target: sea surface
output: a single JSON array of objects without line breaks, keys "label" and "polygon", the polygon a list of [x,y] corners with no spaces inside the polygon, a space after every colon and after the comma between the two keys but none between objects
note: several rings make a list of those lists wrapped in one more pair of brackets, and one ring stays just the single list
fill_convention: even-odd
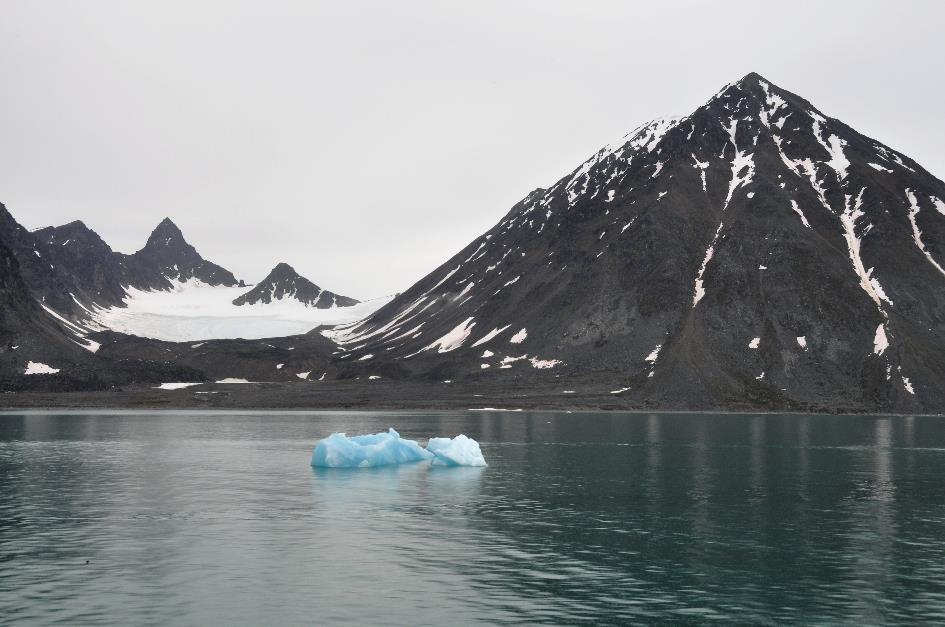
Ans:
[{"label": "sea surface", "polygon": [[[0,624],[317,625],[368,624],[416,625],[628,623],[940,623],[945,621],[945,418],[676,414],[443,412],[83,412],[0,413]],[[358,435],[391,427],[410,438],[466,434],[480,441],[489,468],[429,468],[427,464],[364,470],[315,470],[309,465],[313,443],[336,430]]]}]

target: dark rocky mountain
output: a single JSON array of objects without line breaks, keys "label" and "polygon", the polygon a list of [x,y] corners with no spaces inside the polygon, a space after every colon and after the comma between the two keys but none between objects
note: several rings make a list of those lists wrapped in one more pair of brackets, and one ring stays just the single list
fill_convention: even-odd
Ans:
[{"label": "dark rocky mountain", "polygon": [[366,320],[328,333],[345,348],[328,375],[345,379],[368,374],[500,384],[514,379],[559,380],[563,391],[579,393],[581,381],[611,381],[615,400],[635,407],[823,409],[861,411],[944,411],[945,403],[945,184],[908,157],[819,112],[811,103],[752,73],[721,91],[687,117],[650,122],[600,150],[553,186],[528,193],[497,225]]},{"label": "dark rocky mountain", "polygon": [[[42,228],[31,233],[43,255],[74,288],[77,303],[102,306],[121,306],[126,293],[123,284],[127,284],[120,259],[98,234],[78,220],[62,226]],[[71,307],[64,312],[72,313]]]},{"label": "dark rocky mountain", "polygon": [[41,364],[60,363],[64,360],[71,364],[86,361],[83,351],[73,336],[63,330],[62,325],[46,312],[30,291],[22,277],[20,266],[15,256],[7,246],[0,242],[0,352],[3,364],[3,374],[24,375],[30,363]]},{"label": "dark rocky mountain", "polygon": [[83,290],[70,270],[57,263],[58,257],[38,238],[15,220],[6,208],[0,203],[0,242],[7,247],[18,263],[18,272],[32,294],[44,305],[70,317],[80,315],[83,311],[75,299],[83,297]]},{"label": "dark rocky mountain", "polygon": [[106,389],[115,385],[171,380],[202,375],[199,371],[163,361],[144,359],[140,356],[115,359],[96,355],[101,343],[90,338],[91,330],[78,323],[71,322],[40,303],[24,280],[16,257],[6,245],[0,242],[0,391],[46,390],[51,391]]},{"label": "dark rocky mountain", "polygon": [[144,247],[132,255],[122,256],[121,262],[124,268],[127,284],[142,290],[165,290],[172,289],[172,280],[183,281],[195,279],[214,286],[241,286],[245,285],[242,281],[238,281],[231,272],[203,258],[192,245],[186,241],[181,231],[169,218],[165,218],[153,231]]},{"label": "dark rocky mountain", "polygon": [[173,287],[171,281],[197,279],[212,285],[239,286],[245,285],[225,269],[205,259],[186,241],[178,228],[168,219],[163,220],[152,233],[144,247],[130,256],[113,251],[97,233],[78,220],[58,227],[47,227],[31,232],[17,222],[4,206],[0,203],[0,241],[8,247],[18,262],[22,277],[29,290],[42,305],[72,322],[85,322],[95,307],[122,307],[128,286],[144,290],[167,290]]},{"label": "dark rocky mountain", "polygon": [[266,278],[250,290],[233,301],[234,305],[258,304],[262,303],[266,304],[287,299],[296,300],[308,306],[323,309],[334,307],[346,307],[358,304],[358,300],[344,296],[322,289],[304,277],[300,275],[289,265],[285,263],[279,263],[272,270]]}]

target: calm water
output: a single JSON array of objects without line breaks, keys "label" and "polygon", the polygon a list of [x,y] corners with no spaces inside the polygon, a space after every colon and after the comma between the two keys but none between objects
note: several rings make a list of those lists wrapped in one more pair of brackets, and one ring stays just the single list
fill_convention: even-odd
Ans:
[{"label": "calm water", "polygon": [[[172,413],[0,414],[0,623],[242,624],[395,624],[697,622],[928,622],[945,620],[945,419],[914,418],[516,413]],[[462,432],[480,440],[490,468],[428,469],[423,465],[360,471],[315,471],[308,464],[313,441],[334,431],[373,432],[392,425],[413,439]]]}]

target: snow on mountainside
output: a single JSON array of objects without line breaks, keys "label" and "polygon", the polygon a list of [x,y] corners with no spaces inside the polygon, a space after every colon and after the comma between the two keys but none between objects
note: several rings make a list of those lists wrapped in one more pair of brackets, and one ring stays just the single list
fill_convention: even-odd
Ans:
[{"label": "snow on mountainside", "polygon": [[236,305],[232,302],[246,292],[246,287],[212,286],[195,279],[182,282],[172,281],[172,290],[140,290],[130,287],[124,306],[95,311],[94,320],[103,327],[143,337],[169,341],[192,341],[234,338],[255,339],[304,334],[321,325],[336,325],[360,319],[372,313],[389,301],[389,297],[362,302],[354,306],[319,309],[293,299],[277,300],[267,303]]},{"label": "snow on mountainside", "polygon": [[344,347],[333,375],[347,378],[367,373],[490,381],[524,377],[596,378],[613,381],[615,397],[637,404],[663,406],[830,407],[881,410],[945,410],[945,185],[906,156],[819,112],[807,101],[752,73],[725,88],[687,117],[651,122],[599,151],[550,188],[534,190],[489,231],[371,317],[325,333]]},{"label": "snow on mountainside", "polygon": [[350,307],[360,302],[355,299],[340,295],[324,290],[296,272],[294,268],[285,263],[278,263],[267,277],[248,292],[235,299],[232,304],[239,306],[250,304],[267,304],[285,300],[294,300],[307,306],[322,309],[327,309],[337,307]]}]

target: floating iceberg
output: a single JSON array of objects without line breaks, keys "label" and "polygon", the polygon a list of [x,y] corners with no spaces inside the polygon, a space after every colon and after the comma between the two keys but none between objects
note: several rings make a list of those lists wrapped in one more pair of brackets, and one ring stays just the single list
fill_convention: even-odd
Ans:
[{"label": "floating iceberg", "polygon": [[316,467],[337,468],[367,468],[432,460],[433,465],[452,466],[487,466],[478,443],[462,434],[454,438],[431,438],[425,450],[415,440],[403,439],[395,429],[391,428],[387,431],[375,434],[348,437],[343,433],[335,433],[317,442],[312,455],[311,465]]},{"label": "floating iceberg", "polygon": [[427,445],[426,450],[434,454],[433,465],[452,466],[487,466],[478,442],[462,434],[453,438],[431,438]]},{"label": "floating iceberg", "polygon": [[318,467],[345,468],[364,468],[428,460],[434,458],[433,454],[425,450],[414,440],[402,439],[397,431],[390,427],[388,432],[382,432],[377,434],[348,437],[343,433],[335,433],[317,443],[313,452],[311,465]]}]

